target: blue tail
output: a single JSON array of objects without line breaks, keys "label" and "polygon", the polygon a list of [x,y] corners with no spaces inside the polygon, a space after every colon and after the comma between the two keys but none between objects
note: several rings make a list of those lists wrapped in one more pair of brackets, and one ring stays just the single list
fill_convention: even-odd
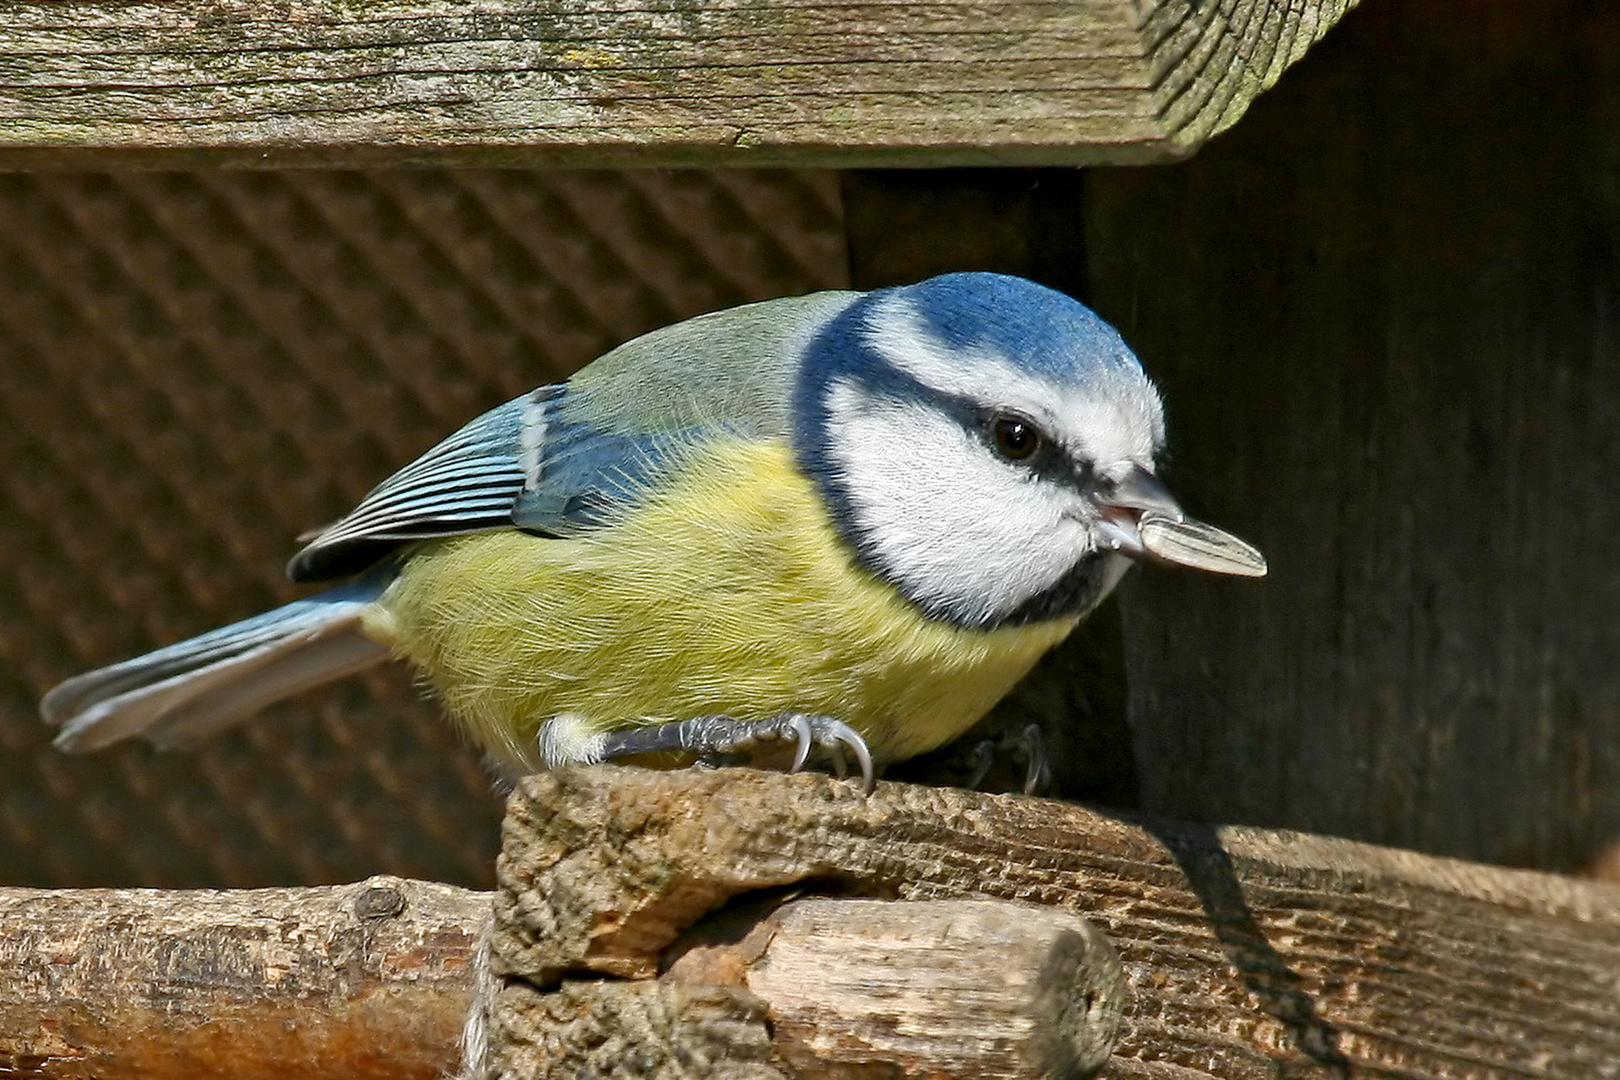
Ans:
[{"label": "blue tail", "polygon": [[389,650],[360,633],[361,615],[391,581],[392,573],[377,573],[345,585],[129,660],[71,678],[49,691],[39,706],[46,722],[60,728],[54,745],[69,752],[93,750],[140,734],[163,749],[188,747],[287,696],[357,672],[388,658]]}]

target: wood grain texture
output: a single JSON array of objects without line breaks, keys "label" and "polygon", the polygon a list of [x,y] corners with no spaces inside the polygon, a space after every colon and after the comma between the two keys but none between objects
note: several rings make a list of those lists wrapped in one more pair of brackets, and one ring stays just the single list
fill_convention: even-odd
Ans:
[{"label": "wood grain texture", "polygon": [[457,1064],[456,1041],[474,995],[472,950],[490,914],[488,894],[395,878],[374,878],[357,884],[319,888],[206,891],[0,889],[0,1075],[65,1080],[229,1076],[240,1080],[292,1076],[315,1078],[439,1078]]},{"label": "wood grain texture", "polygon": [[225,0],[183,5],[95,0],[0,2],[0,165],[12,167],[344,164],[880,165],[1142,162],[1181,158],[1231,122],[1353,4],[1354,0],[1152,0],[1018,0],[855,0],[381,0],[377,2]]},{"label": "wood grain texture", "polygon": [[656,1077],[660,1080],[796,1080],[777,1060],[767,1027],[764,1003],[742,988],[658,980],[573,982],[543,993],[529,984],[512,980],[498,990],[494,1010],[496,1041],[482,1069],[464,1074],[480,1080],[607,1080],[611,1078]]},{"label": "wood grain texture", "polygon": [[1123,1033],[1104,1077],[1172,1080],[1296,1077],[1592,1080],[1620,1076],[1620,889],[1303,835],[1117,818],[1054,802],[885,783],[869,799],[835,779],[731,770],[665,773],[600,768],[561,771],[524,780],[509,807],[492,945],[493,970],[550,989],[604,976],[651,979],[666,948],[701,915],[760,890],[809,885],[818,890],[905,899],[994,898],[1038,903],[1083,914],[1104,928],[1124,963],[1130,994]]},{"label": "wood grain texture", "polygon": [[1085,182],[1090,301],[1121,330],[1165,392],[1172,458],[1167,480],[1191,511],[1256,542],[1272,560],[1267,581],[1244,589],[1193,575],[1141,574],[1121,591],[1142,808],[1174,817],[1304,829],[1484,861],[1568,871],[1593,868],[1620,835],[1620,381],[1620,12],[1603,5],[1476,0],[1466,16],[1392,1],[1363,4],[1237,127],[1190,162],[1161,170],[1093,169]]},{"label": "wood grain texture", "polygon": [[636,1074],[675,1077],[747,1076],[842,1080],[879,1076],[961,1080],[1036,1080],[1091,1077],[1107,1059],[1119,1030],[1125,994],[1122,967],[1100,931],[1073,913],[1028,904],[986,900],[913,901],[803,898],[781,903],[779,898],[726,909],[682,937],[658,979],[565,981],[546,990],[514,977],[496,991],[491,1015],[492,1051],[485,1075],[496,1080],[580,1079],[621,1075],[626,1062],[635,1062]]}]

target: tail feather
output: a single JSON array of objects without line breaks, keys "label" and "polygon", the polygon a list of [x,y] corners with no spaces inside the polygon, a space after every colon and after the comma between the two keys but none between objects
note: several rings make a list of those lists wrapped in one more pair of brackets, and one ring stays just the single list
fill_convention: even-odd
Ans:
[{"label": "tail feather", "polygon": [[389,650],[360,633],[360,620],[366,608],[388,584],[389,575],[373,575],[360,581],[308,598],[133,659],[69,679],[49,692],[40,704],[45,722],[60,728],[54,743],[63,750],[90,751],[140,734],[163,748],[185,747],[248,717],[271,703],[314,686],[361,671],[389,657]]}]

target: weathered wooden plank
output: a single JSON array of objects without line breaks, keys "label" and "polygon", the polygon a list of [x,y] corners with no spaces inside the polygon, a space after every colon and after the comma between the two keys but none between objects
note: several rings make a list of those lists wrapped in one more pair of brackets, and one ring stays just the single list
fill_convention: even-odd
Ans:
[{"label": "weathered wooden plank", "polygon": [[1124,962],[1130,992],[1121,1039],[1104,1076],[1150,1080],[1272,1080],[1277,1077],[1593,1080],[1620,1077],[1620,889],[1313,836],[1118,818],[1055,802],[886,783],[867,799],[850,785],[819,776],[786,777],[743,770],[665,773],[606,768],[562,771],[526,779],[508,809],[492,944],[492,969],[546,991],[581,977],[651,978],[671,941],[706,913],[748,893],[812,884],[818,891],[917,899],[999,897],[1077,911],[1104,928]]},{"label": "weathered wooden plank", "polygon": [[1620,209],[1614,182],[1620,149],[1620,18],[1582,3],[1488,0],[1464,20],[1405,4],[1363,5],[1236,128],[1192,161],[1169,170],[1094,169],[1086,174],[1086,297],[1123,332],[1164,389],[1171,445],[1170,484],[1187,505],[1258,543],[1272,562],[1269,579],[1252,590],[1165,572],[1140,574],[1121,590],[1143,808],[1166,816],[1294,827],[1484,861],[1562,870],[1593,868],[1620,839],[1620,506],[1620,346]]},{"label": "weathered wooden plank", "polygon": [[696,0],[443,0],[439,3],[231,0],[202,4],[14,0],[0,4],[0,167],[227,163],[248,165],[387,164],[886,165],[1141,162],[1180,159],[1237,117],[1355,1],[1029,0],[991,5],[980,0],[780,0],[713,4]]}]

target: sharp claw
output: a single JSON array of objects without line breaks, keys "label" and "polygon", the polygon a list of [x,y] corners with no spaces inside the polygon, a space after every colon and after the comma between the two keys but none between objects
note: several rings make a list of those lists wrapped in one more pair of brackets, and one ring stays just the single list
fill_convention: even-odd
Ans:
[{"label": "sharp claw", "polygon": [[842,735],[854,753],[861,767],[864,794],[870,795],[875,789],[875,771],[870,753],[863,738],[847,725],[840,725],[843,729]]},{"label": "sharp claw", "polygon": [[969,790],[978,790],[987,776],[995,761],[995,747],[991,740],[986,739],[978,743],[974,751],[974,766],[972,772],[965,782],[965,787]]},{"label": "sharp claw", "polygon": [[806,762],[812,745],[821,745],[827,749],[835,772],[839,779],[845,779],[849,774],[849,766],[846,750],[853,753],[860,767],[864,792],[870,795],[875,788],[875,770],[869,750],[863,737],[846,723],[826,717],[817,716],[813,726],[810,717],[800,715],[793,718],[793,726],[799,737],[798,749],[791,772],[798,772]]},{"label": "sharp claw", "polygon": [[799,773],[806,763],[814,740],[814,734],[808,718],[801,714],[794,716],[791,722],[793,732],[796,738],[796,749],[793,762],[788,771],[790,773]]},{"label": "sharp claw", "polygon": [[1049,786],[1050,782],[1050,770],[1043,731],[1037,724],[1031,723],[1024,729],[1023,738],[1028,756],[1025,782],[1023,788],[1023,794],[1033,795]]}]

